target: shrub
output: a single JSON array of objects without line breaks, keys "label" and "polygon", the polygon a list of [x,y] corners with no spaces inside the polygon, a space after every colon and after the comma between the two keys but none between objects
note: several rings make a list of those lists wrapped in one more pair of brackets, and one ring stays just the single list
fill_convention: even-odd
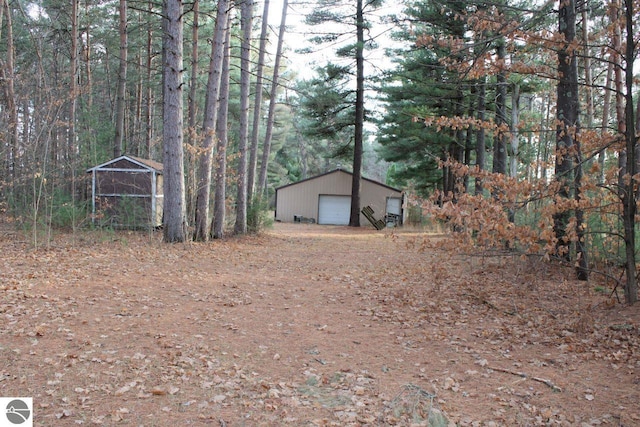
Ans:
[{"label": "shrub", "polygon": [[250,203],[247,210],[247,230],[249,233],[256,234],[273,225],[273,217],[269,208],[268,201],[264,198],[260,196],[255,196]]}]

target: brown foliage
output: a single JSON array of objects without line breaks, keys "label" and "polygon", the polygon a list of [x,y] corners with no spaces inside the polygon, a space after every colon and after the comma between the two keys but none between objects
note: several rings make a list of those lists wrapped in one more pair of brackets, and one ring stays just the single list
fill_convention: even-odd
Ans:
[{"label": "brown foliage", "polygon": [[441,247],[450,237],[405,228],[385,233],[367,229],[278,223],[268,235],[207,243],[165,245],[157,234],[131,233],[58,235],[48,250],[33,250],[20,234],[5,229],[1,235],[0,312],[4,322],[0,338],[0,395],[34,397],[36,425],[283,425],[349,426],[422,424],[434,408],[458,425],[635,425],[640,419],[637,408],[640,336],[637,310],[622,307],[537,258],[461,256]]}]

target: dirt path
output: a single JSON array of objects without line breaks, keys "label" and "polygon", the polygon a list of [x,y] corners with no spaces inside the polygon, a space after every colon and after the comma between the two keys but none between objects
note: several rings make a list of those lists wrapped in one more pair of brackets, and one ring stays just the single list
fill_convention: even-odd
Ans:
[{"label": "dirt path", "polygon": [[266,235],[204,244],[163,245],[158,235],[129,233],[59,236],[49,248],[35,250],[16,233],[0,238],[0,313],[3,325],[0,335],[0,396],[33,396],[36,425],[235,426],[412,425],[448,425],[479,426],[591,425],[640,426],[639,309],[608,304],[606,296],[539,261],[496,257],[462,257],[436,247],[442,236],[429,236],[424,252],[418,250],[423,238],[408,229],[392,233],[336,227],[278,224]]}]

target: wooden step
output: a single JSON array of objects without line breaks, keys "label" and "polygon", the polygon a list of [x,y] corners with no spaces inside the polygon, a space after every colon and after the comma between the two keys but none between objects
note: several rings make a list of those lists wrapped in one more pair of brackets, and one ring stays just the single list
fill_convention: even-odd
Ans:
[{"label": "wooden step", "polygon": [[384,221],[380,219],[379,220],[374,217],[374,213],[373,209],[369,206],[365,206],[361,211],[363,214],[368,220],[377,230],[381,230],[385,228],[386,225]]}]

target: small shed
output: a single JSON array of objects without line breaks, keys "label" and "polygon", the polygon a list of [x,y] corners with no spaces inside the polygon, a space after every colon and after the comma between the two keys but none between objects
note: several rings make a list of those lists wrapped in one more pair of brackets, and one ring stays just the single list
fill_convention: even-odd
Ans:
[{"label": "small shed", "polygon": [[137,228],[158,227],[162,225],[163,203],[163,165],[156,161],[124,155],[86,170],[91,173],[92,219],[93,224],[127,228]]},{"label": "small shed", "polygon": [[[351,204],[352,172],[341,169],[336,169],[326,173],[280,187],[276,189],[276,203],[275,220],[283,222],[315,222],[319,224],[348,225],[350,216]],[[373,216],[379,220],[386,218],[396,218],[395,223],[401,222],[403,214],[402,208],[403,200],[403,195],[402,191],[379,182],[363,177],[361,181],[360,204],[361,209],[369,206],[373,211]],[[360,224],[367,224],[367,218],[361,213]]]}]

